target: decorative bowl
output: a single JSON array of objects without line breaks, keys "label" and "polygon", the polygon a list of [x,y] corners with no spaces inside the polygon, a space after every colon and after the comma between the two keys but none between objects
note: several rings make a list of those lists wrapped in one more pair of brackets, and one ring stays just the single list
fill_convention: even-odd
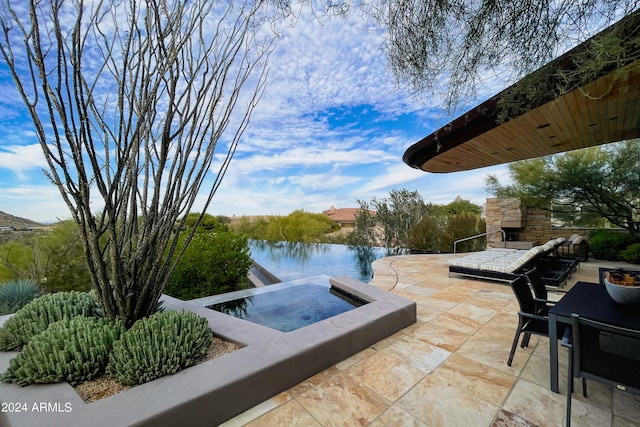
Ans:
[{"label": "decorative bowl", "polygon": [[640,274],[621,271],[614,271],[612,272],[607,272],[605,276],[604,283],[609,294],[613,300],[621,304],[627,304],[640,305]]}]

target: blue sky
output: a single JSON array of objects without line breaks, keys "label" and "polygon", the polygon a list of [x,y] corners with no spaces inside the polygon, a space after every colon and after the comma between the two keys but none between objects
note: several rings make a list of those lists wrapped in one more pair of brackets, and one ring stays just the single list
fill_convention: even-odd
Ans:
[{"label": "blue sky", "polygon": [[[412,169],[402,162],[402,155],[409,146],[459,115],[446,115],[437,97],[417,99],[395,83],[382,49],[383,34],[368,27],[356,16],[326,21],[321,25],[305,17],[293,28],[285,29],[272,56],[267,89],[241,142],[231,166],[208,211],[215,215],[250,215],[287,214],[298,208],[317,213],[331,207],[357,207],[357,201],[386,196],[393,187],[417,190],[426,201],[441,204],[450,203],[457,195],[482,205],[485,199],[485,177],[490,173],[506,176],[506,165],[453,174],[431,174]],[[0,132],[0,211],[42,222],[70,218],[69,213],[56,188],[49,183],[42,171],[45,164],[30,121],[25,118],[24,108],[6,71],[0,68]],[[469,100],[463,110],[499,91],[502,87],[489,77],[475,100]]]}]

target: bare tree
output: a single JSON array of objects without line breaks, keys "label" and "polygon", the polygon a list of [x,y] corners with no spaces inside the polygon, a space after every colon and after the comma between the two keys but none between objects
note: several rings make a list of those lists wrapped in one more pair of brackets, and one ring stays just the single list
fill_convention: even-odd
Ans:
[{"label": "bare tree", "polygon": [[411,229],[428,213],[429,207],[418,192],[404,189],[391,189],[389,197],[379,198],[373,197],[370,202],[359,200],[360,210],[356,217],[355,229],[350,235],[350,243],[354,245],[369,245],[374,246],[379,243],[386,248],[389,253],[394,250],[408,248],[408,242]]},{"label": "bare tree", "polygon": [[186,243],[180,246],[178,236],[187,215],[195,204],[204,214],[218,188],[264,87],[267,59],[273,45],[273,36],[261,30],[267,19],[279,13],[266,1],[225,2],[176,0],[0,0],[0,21],[3,33],[0,50],[31,117],[48,165],[47,175],[60,192],[80,230],[93,284],[105,315],[124,319],[128,325],[152,313]]},{"label": "bare tree", "polygon": [[530,0],[372,0],[367,3],[366,11],[388,30],[386,49],[390,65],[399,82],[407,84],[418,92],[446,87],[443,95],[446,107],[453,110],[463,96],[474,96],[478,84],[491,75],[501,74],[506,82],[510,83],[541,66],[559,54],[640,7],[639,0],[564,0],[552,1]]}]

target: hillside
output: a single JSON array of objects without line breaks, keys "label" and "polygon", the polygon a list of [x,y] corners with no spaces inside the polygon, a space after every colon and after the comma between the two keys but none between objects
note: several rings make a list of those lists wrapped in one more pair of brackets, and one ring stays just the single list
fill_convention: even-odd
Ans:
[{"label": "hillside", "polygon": [[8,214],[4,212],[0,211],[0,228],[5,227],[11,227],[15,230],[23,230],[32,228],[37,227],[43,227],[44,225],[28,219],[22,218]]}]

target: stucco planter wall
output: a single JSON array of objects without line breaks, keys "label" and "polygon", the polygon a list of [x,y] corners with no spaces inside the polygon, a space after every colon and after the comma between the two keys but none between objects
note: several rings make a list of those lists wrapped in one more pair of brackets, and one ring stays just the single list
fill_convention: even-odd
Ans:
[{"label": "stucco planter wall", "polygon": [[[416,321],[416,306],[414,302],[347,277],[331,278],[332,284],[368,300],[369,304],[292,332],[284,333],[169,297],[165,297],[165,306],[169,309],[186,308],[206,317],[215,335],[243,346],[240,350],[98,401],[86,404],[68,384],[34,385],[26,387],[0,383],[0,400],[7,411],[0,413],[0,426],[106,426],[138,425],[143,426],[209,426],[216,425],[297,384],[309,377],[343,360]],[[0,353],[0,370],[4,372],[15,353]]]}]

